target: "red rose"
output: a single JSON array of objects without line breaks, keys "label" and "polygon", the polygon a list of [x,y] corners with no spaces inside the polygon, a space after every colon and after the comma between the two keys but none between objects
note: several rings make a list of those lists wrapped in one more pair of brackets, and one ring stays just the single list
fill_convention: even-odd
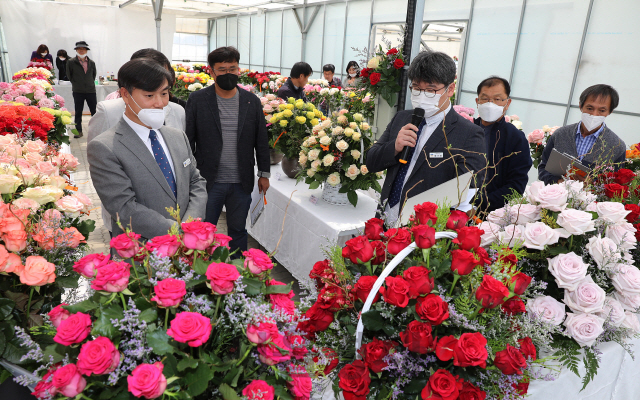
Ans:
[{"label": "red rose", "polygon": [[467,275],[472,272],[474,268],[480,264],[475,257],[473,253],[465,250],[456,249],[451,251],[452,259],[451,266],[451,270],[458,273],[460,276]]},{"label": "red rose", "polygon": [[449,317],[448,303],[444,301],[441,297],[435,294],[429,294],[425,297],[419,297],[416,306],[416,312],[421,319],[429,322],[434,325],[438,325],[440,324]]},{"label": "red rose", "polygon": [[450,372],[440,369],[431,375],[427,384],[421,393],[421,398],[424,400],[430,399],[437,400],[455,400],[458,398],[460,389],[462,389],[462,379],[458,378],[458,376],[453,376]]},{"label": "red rose", "polygon": [[371,240],[380,240],[381,235],[384,231],[384,221],[378,218],[372,218],[365,222],[365,227],[364,232],[366,237]]},{"label": "red rose", "polygon": [[309,273],[309,277],[315,280],[318,288],[325,286],[324,280],[332,281],[335,277],[335,272],[331,266],[330,261],[325,259],[326,260],[316,262],[313,267],[311,272]]},{"label": "red rose", "polygon": [[394,61],[393,66],[397,69],[401,69],[405,64],[403,60],[399,58],[398,58]]},{"label": "red rose", "polygon": [[375,373],[380,373],[388,364],[382,359],[389,354],[390,349],[398,345],[398,343],[388,340],[384,341],[374,338],[372,342],[362,345],[359,351],[363,358],[368,368]]},{"label": "red rose", "polygon": [[366,396],[369,392],[369,386],[371,382],[369,371],[365,364],[362,360],[357,360],[349,364],[348,364],[341,369],[338,375],[339,379],[339,386],[343,391],[344,400],[366,400]]},{"label": "red rose", "polygon": [[516,266],[518,262],[518,260],[515,254],[511,253],[507,255],[500,255],[498,259],[500,261],[511,266]]},{"label": "red rose", "polygon": [[522,295],[531,282],[532,278],[529,276],[521,272],[519,272],[511,278],[511,282],[510,286],[513,292],[518,295]]},{"label": "red rose", "polygon": [[429,221],[431,222],[430,226],[434,226],[437,222],[436,210],[438,209],[438,205],[430,202],[424,202],[426,203],[415,205],[414,207],[415,215],[419,223],[427,225]]},{"label": "red rose", "polygon": [[509,296],[509,290],[505,287],[503,283],[488,275],[484,275],[483,280],[480,286],[476,291],[476,299],[481,302],[484,308],[494,308],[504,303],[504,298]]},{"label": "red rose", "polygon": [[411,298],[416,298],[419,296],[430,293],[434,287],[434,279],[429,277],[430,272],[427,268],[419,266],[412,266],[403,272],[403,278],[409,283],[409,294]]},{"label": "red rose", "polygon": [[322,308],[316,303],[310,309],[306,311],[305,316],[308,320],[298,324],[298,329],[310,333],[320,332],[326,330],[333,321],[334,319],[334,313]]},{"label": "red rose", "polygon": [[457,230],[465,226],[468,220],[468,217],[466,213],[458,210],[452,210],[447,221],[446,225],[446,229]]},{"label": "red rose", "polygon": [[526,337],[518,341],[520,345],[520,351],[526,359],[530,358],[535,361],[537,358],[537,352],[535,346],[532,341],[531,337]]},{"label": "red rose", "polygon": [[[373,276],[361,276],[354,286],[353,292],[357,298],[364,302],[365,302],[373,286],[377,279],[377,277]],[[375,299],[374,297],[373,303],[377,302],[380,298],[380,294],[376,294]]]},{"label": "red rose", "polygon": [[[369,241],[366,236],[360,236],[348,240],[345,244],[348,249],[348,256],[352,263],[357,264],[362,264],[367,262],[371,260],[373,256],[373,249]],[[344,249],[343,251],[343,257],[344,255]]]},{"label": "red rose", "polygon": [[375,85],[380,82],[381,78],[381,74],[376,72],[370,74],[370,83],[373,85]]},{"label": "red rose", "polygon": [[522,369],[526,366],[526,361],[522,353],[517,349],[511,345],[507,344],[507,349],[497,352],[495,357],[494,364],[497,367],[506,375],[511,375],[515,374],[522,375],[523,373]]},{"label": "red rose", "polygon": [[526,312],[525,303],[517,296],[513,296],[502,305],[502,309],[506,314],[510,315],[514,315]]},{"label": "red rose", "polygon": [[605,191],[605,195],[610,198],[615,198],[613,197],[619,198],[621,197],[626,199],[629,195],[629,188],[616,183],[611,184],[605,184],[604,187]]},{"label": "red rose", "polygon": [[[326,361],[328,361],[323,371],[325,375],[327,375],[336,368],[339,363],[339,360],[337,352],[330,348],[327,347],[322,349],[323,354]],[[316,356],[312,358],[315,364],[320,360],[320,356]]]},{"label": "red rose", "polygon": [[432,247],[435,243],[435,228],[425,225],[418,225],[411,228],[411,232],[412,232],[414,236],[414,240],[418,248],[423,249],[427,249]]},{"label": "red rose", "polygon": [[375,255],[372,261],[371,260],[372,265],[379,265],[385,262],[386,260],[386,248],[385,244],[381,241],[373,241],[370,243],[374,250],[374,255]]},{"label": "red rose", "polygon": [[368,78],[370,73],[370,69],[369,68],[365,68],[360,71],[360,76],[363,78]]},{"label": "red rose", "polygon": [[484,248],[480,247],[477,247],[474,251],[475,253],[479,258],[480,265],[484,266],[485,265],[490,265],[492,261],[487,252]]},{"label": "red rose", "polygon": [[458,340],[453,348],[454,360],[454,365],[462,367],[479,366],[482,368],[486,368],[486,361],[488,357],[488,353],[486,348],[487,342],[486,338],[479,332],[475,332],[473,333],[463,333]]},{"label": "red rose", "polygon": [[[348,303],[347,299],[344,292],[342,288],[335,285],[328,285],[320,291],[316,304],[321,308],[336,312]],[[293,292],[291,292],[291,297],[293,297]]]},{"label": "red rose", "polygon": [[633,225],[636,230],[635,235],[636,238],[639,243],[640,241],[640,223]]},{"label": "red rose", "polygon": [[486,400],[486,393],[471,383],[465,381],[462,386],[462,388],[459,395],[458,400]]},{"label": "red rose", "polygon": [[398,53],[398,49],[396,48],[392,48],[388,50],[386,54],[389,55],[397,54]]},{"label": "red rose", "polygon": [[385,232],[385,236],[388,240],[387,245],[387,250],[391,255],[396,255],[410,244],[412,239],[410,234],[408,230],[401,228],[394,228]]},{"label": "red rose", "polygon": [[443,361],[447,361],[451,360],[454,356],[454,348],[456,343],[458,339],[453,336],[444,336],[438,340],[436,347],[436,355],[439,360]]},{"label": "red rose", "polygon": [[480,238],[485,232],[477,227],[473,226],[469,227],[464,226],[457,231],[458,235],[452,242],[453,243],[458,244],[459,248],[465,250],[470,250],[478,248],[480,245],[481,240]]},{"label": "red rose", "polygon": [[626,169],[620,169],[614,173],[614,179],[615,183],[622,185],[626,185],[628,184],[635,179],[636,175],[635,174],[632,170]]},{"label": "red rose", "polygon": [[407,306],[409,301],[409,293],[410,287],[408,282],[401,277],[387,277],[385,280],[386,288],[381,288],[380,290],[382,294],[385,301],[390,304],[403,308]]},{"label": "red rose", "polygon": [[529,381],[524,381],[517,384],[512,384],[512,386],[519,395],[523,396],[527,394],[529,386]]},{"label": "red rose", "polygon": [[635,204],[625,204],[625,209],[630,211],[630,213],[626,216],[626,220],[630,223],[633,224],[637,221],[640,216],[640,206],[639,206]]},{"label": "red rose", "polygon": [[422,354],[425,354],[430,351],[433,351],[434,345],[434,339],[432,336],[432,330],[430,324],[414,320],[407,325],[406,331],[400,332],[400,336],[402,343],[408,350]]}]

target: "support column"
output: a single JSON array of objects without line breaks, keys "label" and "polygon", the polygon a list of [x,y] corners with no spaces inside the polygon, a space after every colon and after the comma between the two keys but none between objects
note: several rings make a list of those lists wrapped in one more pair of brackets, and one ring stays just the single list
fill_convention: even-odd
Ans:
[{"label": "support column", "polygon": [[406,61],[406,65],[402,70],[400,78],[401,89],[398,98],[397,111],[405,110],[407,102],[410,104],[410,94],[408,90],[407,70],[411,61],[411,57],[417,55],[420,50],[423,20],[424,18],[424,0],[409,0],[407,7],[406,27],[403,50],[403,56]]}]

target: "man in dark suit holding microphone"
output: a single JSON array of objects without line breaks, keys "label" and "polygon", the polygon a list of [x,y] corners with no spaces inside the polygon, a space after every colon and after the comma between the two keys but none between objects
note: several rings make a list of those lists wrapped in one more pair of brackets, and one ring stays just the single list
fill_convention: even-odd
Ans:
[{"label": "man in dark suit holding microphone", "polygon": [[[402,206],[407,199],[471,171],[475,175],[471,182],[471,188],[481,187],[486,166],[486,147],[482,129],[461,117],[453,110],[449,99],[455,91],[456,66],[452,58],[441,52],[423,51],[416,56],[409,67],[408,77],[411,82],[411,99],[414,110],[399,111],[389,124],[381,138],[372,146],[367,155],[367,167],[372,173],[387,169],[387,174],[382,190],[381,199],[387,225],[392,227],[398,219]],[[476,189],[470,189],[470,194],[457,209],[467,212],[473,209],[467,200],[473,196]],[[424,117],[420,116],[418,109],[423,109]],[[458,199],[447,199],[452,202]]]}]

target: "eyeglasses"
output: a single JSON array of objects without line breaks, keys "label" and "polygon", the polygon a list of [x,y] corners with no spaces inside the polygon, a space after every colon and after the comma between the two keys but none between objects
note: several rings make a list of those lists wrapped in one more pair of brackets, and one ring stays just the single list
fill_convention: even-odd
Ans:
[{"label": "eyeglasses", "polygon": [[417,98],[421,95],[423,95],[428,98],[432,98],[436,96],[439,93],[436,93],[450,86],[446,85],[441,88],[436,90],[430,89],[423,90],[416,87],[411,87],[411,92],[413,97]]},{"label": "eyeglasses", "polygon": [[503,99],[501,98],[488,99],[486,98],[479,98],[478,100],[478,104],[483,104],[489,102],[491,102],[495,104],[503,104],[509,99],[508,97]]},{"label": "eyeglasses", "polygon": [[225,68],[220,68],[215,70],[217,74],[238,73],[238,67],[234,66],[235,67]]}]

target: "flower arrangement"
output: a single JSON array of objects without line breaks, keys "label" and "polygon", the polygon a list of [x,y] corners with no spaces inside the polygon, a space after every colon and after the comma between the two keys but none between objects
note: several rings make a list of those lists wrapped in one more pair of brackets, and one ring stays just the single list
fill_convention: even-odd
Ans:
[{"label": "flower arrangement", "polygon": [[26,68],[17,72],[13,75],[12,80],[14,81],[35,79],[47,81],[50,83],[52,78],[52,73],[45,68]]},{"label": "flower arrangement", "polygon": [[369,93],[362,89],[352,88],[348,87],[342,89],[343,95],[343,107],[353,114],[358,113],[362,114],[365,120],[371,122],[374,116],[375,106],[374,97]]},{"label": "flower arrangement", "polygon": [[395,103],[397,94],[401,88],[399,83],[400,71],[405,65],[401,48],[393,48],[387,43],[387,51],[383,50],[381,44],[376,51],[374,57],[367,62],[363,62],[368,66],[360,71],[361,79],[357,86],[363,89],[367,92],[371,93],[375,96],[381,96],[392,107]]},{"label": "flower arrangement", "polygon": [[50,61],[43,59],[32,59],[29,63],[27,67],[30,68],[43,68],[51,72],[53,77],[54,73],[54,70],[53,65]]},{"label": "flower arrangement", "polygon": [[176,83],[171,91],[173,95],[181,99],[186,101],[191,93],[214,84],[214,81],[211,76],[203,72],[194,73],[176,72]]},{"label": "flower arrangement", "polygon": [[296,180],[303,181],[312,189],[318,188],[323,183],[336,187],[340,186],[339,193],[346,193],[349,201],[355,207],[358,199],[356,189],[366,190],[373,187],[379,193],[381,189],[378,180],[378,175],[369,173],[365,161],[365,156],[372,143],[370,127],[365,121],[362,114],[351,114],[344,109],[334,113],[333,117],[314,126],[310,135],[303,140],[298,160],[303,169]]},{"label": "flower arrangement", "polygon": [[310,102],[314,104],[317,108],[324,110],[329,114],[339,109],[343,103],[343,92],[341,88],[335,87],[330,88],[317,83],[315,84],[307,84],[304,88],[305,94]]},{"label": "flower arrangement", "polygon": [[626,151],[626,159],[627,167],[635,171],[640,171],[640,143],[638,143],[630,146],[629,150]]},{"label": "flower arrangement", "polygon": [[531,156],[533,160],[533,167],[537,168],[539,164],[548,139],[555,131],[560,126],[549,127],[547,124],[540,129],[537,129],[531,132],[527,135],[527,139],[530,145]]},{"label": "flower arrangement", "polygon": [[15,105],[12,103],[0,103],[0,135],[15,134],[45,141],[47,140],[48,132],[54,129],[54,123],[55,117],[51,113],[34,107],[22,105]]},{"label": "flower arrangement", "polygon": [[279,72],[268,71],[263,73],[257,72],[251,72],[247,73],[244,84],[250,84],[257,89],[258,93],[270,94],[276,94],[279,88],[285,83],[287,78],[282,76]]},{"label": "flower arrangement", "polygon": [[21,103],[27,106],[35,106],[41,108],[60,109],[64,107],[64,98],[54,93],[52,86],[45,81],[40,81],[33,79],[31,80],[20,80],[12,83],[0,82],[0,97],[3,101]]},{"label": "flower arrangement", "polygon": [[205,64],[198,64],[198,63],[191,65],[183,64],[179,63],[177,64],[173,64],[172,67],[176,73],[182,73],[197,74],[204,73],[211,76],[211,70],[209,66]]},{"label": "flower arrangement", "polygon": [[311,391],[311,379],[307,373],[304,361],[307,351],[304,340],[296,330],[298,315],[290,286],[270,278],[273,261],[258,248],[243,252],[243,259],[229,260],[228,242],[232,238],[217,233],[214,225],[196,220],[181,223],[182,233],[176,228],[167,235],[153,238],[145,244],[139,242],[139,234],[127,232],[112,239],[111,245],[125,261],[117,261],[104,254],[91,254],[76,262],[73,270],[89,279],[93,292],[87,300],[70,306],[61,304],[49,313],[46,332],[53,343],[44,349],[32,343],[32,355],[40,365],[38,373],[43,375],[34,392],[37,398],[65,397],[94,398],[103,397],[130,398],[229,399],[308,399]]},{"label": "flower arrangement", "polygon": [[464,107],[466,106],[460,105],[454,105],[453,108],[457,113],[465,119],[471,122],[475,122],[473,117],[476,111],[474,108]]},{"label": "flower arrangement", "polygon": [[[505,115],[504,117],[506,122],[508,122],[514,125],[517,129],[522,130],[522,123],[520,120],[519,116],[515,115],[508,116],[510,115]],[[559,127],[554,127],[553,131]]]},{"label": "flower arrangement", "polygon": [[[310,102],[305,102],[301,99],[289,98],[287,102],[278,105],[279,112],[274,112],[268,121],[271,140],[270,145],[290,159],[297,159],[304,139],[309,136],[314,126],[319,125],[321,121],[325,121],[323,114]],[[269,106],[273,107],[270,102]]]}]

